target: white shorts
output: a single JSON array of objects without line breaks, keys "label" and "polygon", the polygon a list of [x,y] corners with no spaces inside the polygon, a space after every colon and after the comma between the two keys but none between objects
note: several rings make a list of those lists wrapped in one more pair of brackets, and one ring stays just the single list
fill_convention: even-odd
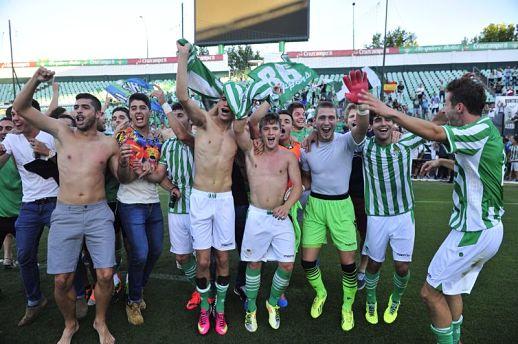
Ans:
[{"label": "white shorts", "polygon": [[518,172],[518,162],[511,162],[511,166],[510,171],[512,172],[516,172],[514,171]]},{"label": "white shorts", "polygon": [[193,241],[191,233],[190,216],[189,214],[178,214],[168,213],[169,236],[171,245],[170,252],[177,254],[189,254],[193,252]]},{"label": "white shorts", "polygon": [[392,216],[367,216],[367,232],[362,254],[367,255],[373,260],[380,263],[384,261],[388,243],[390,243],[394,261],[407,262],[411,262],[412,258],[415,234],[415,225],[413,211],[409,211],[403,214]]},{"label": "white shorts", "polygon": [[485,262],[489,261],[497,252],[503,239],[503,225],[501,223],[492,228],[478,232],[463,232],[452,230],[440,247],[434,256],[428,268],[428,272],[426,281],[432,287],[437,289],[442,288],[443,294],[450,295],[457,295],[465,293],[470,293]]},{"label": "white shorts", "polygon": [[200,250],[214,248],[221,251],[233,250],[235,247],[235,213],[232,192],[213,193],[197,190],[193,188],[190,197],[190,210],[191,232],[193,240],[193,249]]},{"label": "white shorts", "polygon": [[283,220],[276,219],[270,211],[258,208],[250,205],[247,216],[241,252],[241,260],[249,262],[269,261],[286,262],[294,262],[295,258],[295,238],[293,225],[289,217]]}]

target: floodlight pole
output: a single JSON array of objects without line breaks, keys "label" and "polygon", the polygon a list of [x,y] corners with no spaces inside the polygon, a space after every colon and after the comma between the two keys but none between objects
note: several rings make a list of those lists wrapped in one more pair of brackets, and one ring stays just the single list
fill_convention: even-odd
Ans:
[{"label": "floodlight pole", "polygon": [[148,34],[147,25],[143,16],[139,16],[139,17],[142,21],[144,25],[145,30],[146,44],[146,57],[148,60],[149,56],[149,43]]},{"label": "floodlight pole", "polygon": [[12,76],[13,96],[14,98],[12,99],[16,98],[16,94],[15,77],[16,76],[14,66],[13,50],[12,43],[12,38],[11,23],[10,19],[8,20],[9,32],[10,52],[11,62]]},{"label": "floodlight pole", "polygon": [[382,66],[381,87],[380,99],[383,101],[384,99],[384,92],[385,72],[385,61],[386,57],[387,39],[387,28],[388,8],[388,0],[386,0],[386,7],[385,20],[384,37],[383,58]]},{"label": "floodlight pole", "polygon": [[355,2],[352,2],[352,9],[353,7],[352,14],[352,23],[353,45],[353,52],[355,49]]},{"label": "floodlight pole", "polygon": [[182,1],[181,6],[181,37],[184,38],[184,4]]}]

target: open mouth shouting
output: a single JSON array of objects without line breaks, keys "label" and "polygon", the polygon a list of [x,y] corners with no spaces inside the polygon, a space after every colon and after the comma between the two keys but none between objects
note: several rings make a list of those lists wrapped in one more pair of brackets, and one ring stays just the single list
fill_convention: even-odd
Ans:
[{"label": "open mouth shouting", "polygon": [[136,114],[135,117],[135,121],[137,125],[141,126],[145,125],[145,116],[142,114]]},{"label": "open mouth shouting", "polygon": [[77,114],[76,117],[76,124],[79,125],[83,124],[85,119],[85,117],[81,114]]}]

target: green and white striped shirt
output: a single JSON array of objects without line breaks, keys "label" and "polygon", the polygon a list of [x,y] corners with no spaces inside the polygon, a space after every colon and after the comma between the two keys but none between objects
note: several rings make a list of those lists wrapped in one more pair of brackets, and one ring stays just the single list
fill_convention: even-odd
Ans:
[{"label": "green and white striped shirt", "polygon": [[188,214],[190,209],[189,202],[194,176],[194,165],[193,152],[191,148],[179,140],[175,136],[165,141],[162,147],[161,156],[159,163],[166,166],[168,178],[178,187],[182,195],[173,208],[171,202],[169,205],[169,212],[175,214]]},{"label": "green and white striped shirt", "polygon": [[503,182],[505,163],[505,149],[500,134],[489,117],[483,117],[475,122],[461,127],[444,126],[448,141],[446,147],[449,153],[455,153],[453,204],[453,210],[449,224],[452,229],[459,231],[478,231],[491,228],[499,224],[504,213],[503,202]]},{"label": "green and white striped shirt", "polygon": [[363,150],[363,157],[365,201],[365,206],[366,214],[370,216],[392,216],[405,213],[413,209],[414,205],[414,198],[411,180],[411,170],[412,164],[411,151],[425,142],[422,138],[408,132],[400,138],[399,142],[383,146],[377,144],[374,136],[366,141]]}]

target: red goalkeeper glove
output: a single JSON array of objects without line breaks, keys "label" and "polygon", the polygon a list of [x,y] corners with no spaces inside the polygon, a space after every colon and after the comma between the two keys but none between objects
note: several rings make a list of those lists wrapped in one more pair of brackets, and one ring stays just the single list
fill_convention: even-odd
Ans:
[{"label": "red goalkeeper glove", "polygon": [[350,92],[345,94],[346,97],[349,102],[358,103],[359,101],[359,95],[362,90],[368,90],[368,81],[367,74],[359,70],[351,70],[348,76],[346,74],[343,78],[343,82]]}]

